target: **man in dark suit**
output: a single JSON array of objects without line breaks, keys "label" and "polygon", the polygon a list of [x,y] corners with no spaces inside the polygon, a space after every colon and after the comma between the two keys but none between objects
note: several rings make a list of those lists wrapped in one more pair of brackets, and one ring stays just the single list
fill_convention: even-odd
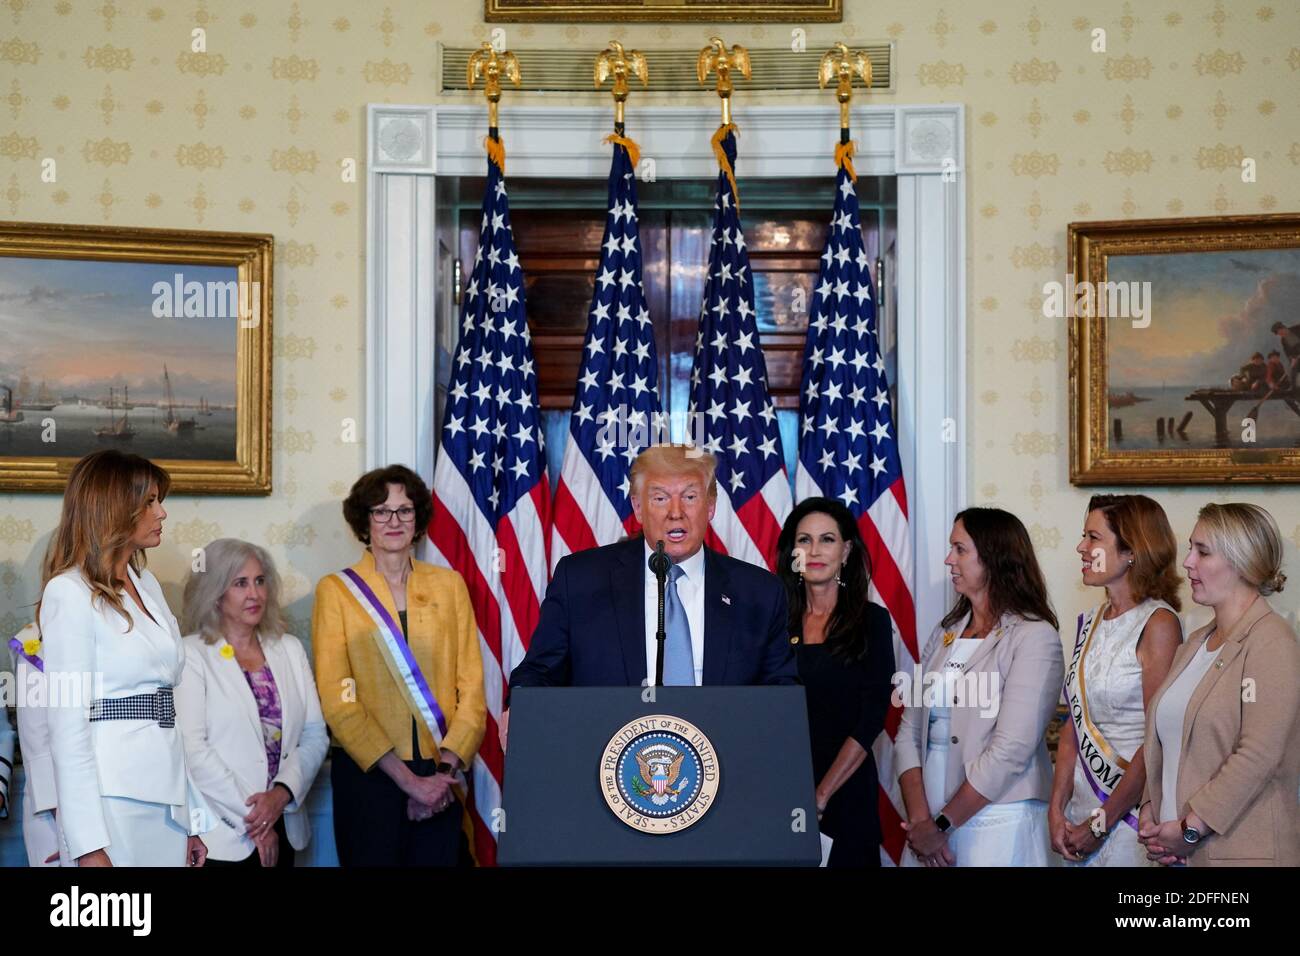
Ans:
[{"label": "man in dark suit", "polygon": [[665,684],[726,685],[796,684],[797,670],[788,635],[786,599],[781,581],[767,570],[705,548],[704,539],[716,505],[715,459],[704,451],[660,444],[641,452],[630,471],[632,506],[645,536],[568,555],[559,562],[549,586],[527,654],[510,676],[510,688],[525,686],[642,686],[654,682],[657,647],[657,582],[648,562],[659,540],[672,562],[666,604]]}]

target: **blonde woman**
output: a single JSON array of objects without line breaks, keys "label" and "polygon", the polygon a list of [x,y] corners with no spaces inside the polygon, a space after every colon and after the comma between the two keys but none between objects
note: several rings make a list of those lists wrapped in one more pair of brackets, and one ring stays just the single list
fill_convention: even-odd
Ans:
[{"label": "blonde woman", "polygon": [[1147,704],[1166,676],[1182,637],[1176,540],[1162,507],[1144,495],[1096,495],[1090,500],[1079,546],[1083,584],[1105,589],[1106,602],[1079,616],[1066,661],[1065,693],[1070,719],[1060,735],[1048,818],[1053,850],[1073,866],[1148,866],[1145,849],[1138,841],[1136,809],[1146,781],[1143,747]]},{"label": "blonde woman", "polygon": [[159,545],[166,513],[162,504],[171,482],[167,472],[141,457],[110,449],[83,457],[69,473],[61,518],[48,558],[37,613],[47,679],[79,692],[49,702],[47,713],[58,805],[57,820],[65,854],[80,866],[202,866],[207,850],[198,833],[207,830],[210,814],[186,772],[181,736],[175,724],[173,689],[183,676],[184,653],[179,629],[155,577],[145,569],[145,550]]},{"label": "blonde woman", "polygon": [[1145,741],[1147,784],[1139,816],[1139,833],[1150,858],[1168,866],[1189,862],[1201,866],[1300,866],[1300,815],[1295,794],[1300,768],[1300,649],[1295,632],[1270,605],[1266,597],[1281,590],[1287,577],[1282,571],[1283,544],[1277,524],[1268,512],[1253,504],[1211,504],[1201,509],[1185,563],[1195,603],[1214,609],[1214,620],[1190,634],[1148,709]]},{"label": "blonde woman", "polygon": [[308,846],[311,831],[303,806],[327,751],[328,737],[307,655],[297,637],[285,633],[280,602],[280,580],[271,557],[261,546],[225,537],[204,548],[204,570],[192,572],[186,584],[183,614],[186,651],[185,677],[177,691],[176,706],[188,762],[197,785],[217,818],[207,838],[210,865],[293,867],[295,852]]}]

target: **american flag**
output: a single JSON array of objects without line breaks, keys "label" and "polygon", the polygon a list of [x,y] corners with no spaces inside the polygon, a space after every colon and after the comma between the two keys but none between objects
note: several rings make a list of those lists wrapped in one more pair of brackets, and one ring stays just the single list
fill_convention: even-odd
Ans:
[{"label": "american flag", "polygon": [[774,569],[779,531],[792,506],[774,405],[768,393],[766,368],[757,330],[752,277],[733,186],[736,149],[734,126],[722,127],[713,139],[723,162],[719,175],[709,263],[694,356],[689,407],[692,437],[717,457],[718,502],[706,541],[712,548],[758,565]]},{"label": "american flag", "polygon": [[[873,284],[861,231],[859,207],[850,162],[841,162],[832,222],[813,299],[803,362],[800,443],[795,485],[797,499],[820,496],[840,499],[856,518],[866,544],[872,571],[870,597],[889,611],[894,623],[895,662],[899,670],[908,670],[918,657],[906,494],[883,359],[879,349]],[[886,728],[873,748],[881,783],[880,812],[885,851],[896,864],[903,849],[901,798],[892,773],[892,742],[901,714],[900,708],[891,707]]]},{"label": "american flag", "polygon": [[495,863],[494,812],[500,805],[504,761],[497,730],[508,674],[523,657],[535,626],[548,578],[546,545],[550,534],[550,501],[533,356],[525,313],[523,277],[513,240],[503,170],[489,159],[478,246],[472,273],[463,295],[461,323],[434,478],[434,516],[429,533],[435,561],[459,572],[467,583],[479,632],[488,713],[487,730],[471,770],[476,857],[481,866]]},{"label": "american flag", "polygon": [[635,163],[624,140],[615,141],[608,188],[609,200],[603,247],[592,297],[582,360],[559,483],[556,490],[551,558],[553,567],[567,553],[612,543],[640,529],[630,503],[628,471],[640,445],[649,445],[661,429],[655,337],[642,285],[642,260],[638,232]]}]

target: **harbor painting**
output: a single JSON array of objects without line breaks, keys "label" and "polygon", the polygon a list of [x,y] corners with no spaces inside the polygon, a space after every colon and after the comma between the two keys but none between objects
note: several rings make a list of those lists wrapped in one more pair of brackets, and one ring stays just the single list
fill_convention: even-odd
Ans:
[{"label": "harbor painting", "polygon": [[1071,226],[1072,272],[1103,289],[1141,290],[1147,314],[1137,318],[1094,310],[1071,320],[1072,410],[1072,478],[1082,484],[1119,483],[1177,484],[1216,481],[1300,481],[1300,215],[1078,224]]},{"label": "harbor painting", "polygon": [[[176,249],[172,258],[164,246],[146,261],[118,257],[22,255],[17,247],[0,253],[0,446],[0,490],[54,490],[72,462],[90,452],[112,447],[154,459],[174,474],[173,491],[259,493],[270,484],[266,462],[250,461],[249,450],[269,449],[262,412],[269,412],[269,388],[250,391],[241,370],[255,360],[264,379],[269,368],[269,294],[263,298],[261,284],[269,285],[270,237],[244,237],[265,254],[265,275],[254,275],[246,252],[201,257],[209,261],[192,262],[193,248]],[[185,240],[202,242],[209,234],[188,233]]]}]

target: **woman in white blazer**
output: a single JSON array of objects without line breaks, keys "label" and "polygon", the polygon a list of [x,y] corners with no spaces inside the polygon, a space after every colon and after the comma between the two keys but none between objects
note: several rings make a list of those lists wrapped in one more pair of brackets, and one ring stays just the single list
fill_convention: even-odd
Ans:
[{"label": "woman in white blazer", "polygon": [[167,473],[146,459],[108,449],[82,458],[69,473],[60,523],[47,562],[37,614],[50,697],[47,703],[51,755],[57,792],[57,821],[65,855],[80,866],[201,866],[207,851],[198,835],[207,828],[208,813],[186,773],[181,735],[175,725],[173,689],[182,678],[184,655],[179,627],[154,576],[144,568],[144,550],[159,545],[166,513],[162,505],[171,481]]},{"label": "woman in white blazer", "polygon": [[25,778],[23,793],[22,831],[29,867],[55,866],[60,864],[59,842],[56,818],[56,790],[50,750],[50,740],[46,702],[48,692],[38,628],[33,621],[8,642],[14,658],[15,685],[17,692],[17,727]]},{"label": "woman in white blazer", "polygon": [[297,637],[283,633],[279,579],[270,555],[259,546],[235,539],[217,539],[204,549],[204,570],[191,572],[185,591],[186,675],[178,689],[176,704],[189,767],[205,799],[218,818],[206,837],[210,865],[293,866],[294,853],[307,847],[311,834],[304,803],[327,751],[328,735],[307,656]]},{"label": "woman in white blazer", "polygon": [[1044,866],[1050,863],[1046,805],[1052,788],[1052,766],[1043,736],[1061,694],[1064,665],[1057,624],[1028,532],[1016,516],[999,509],[971,508],[956,516],[946,563],[959,600],[932,633],[922,654],[920,681],[902,687],[906,708],[895,740],[894,761],[906,810],[910,864],[934,866]]}]

